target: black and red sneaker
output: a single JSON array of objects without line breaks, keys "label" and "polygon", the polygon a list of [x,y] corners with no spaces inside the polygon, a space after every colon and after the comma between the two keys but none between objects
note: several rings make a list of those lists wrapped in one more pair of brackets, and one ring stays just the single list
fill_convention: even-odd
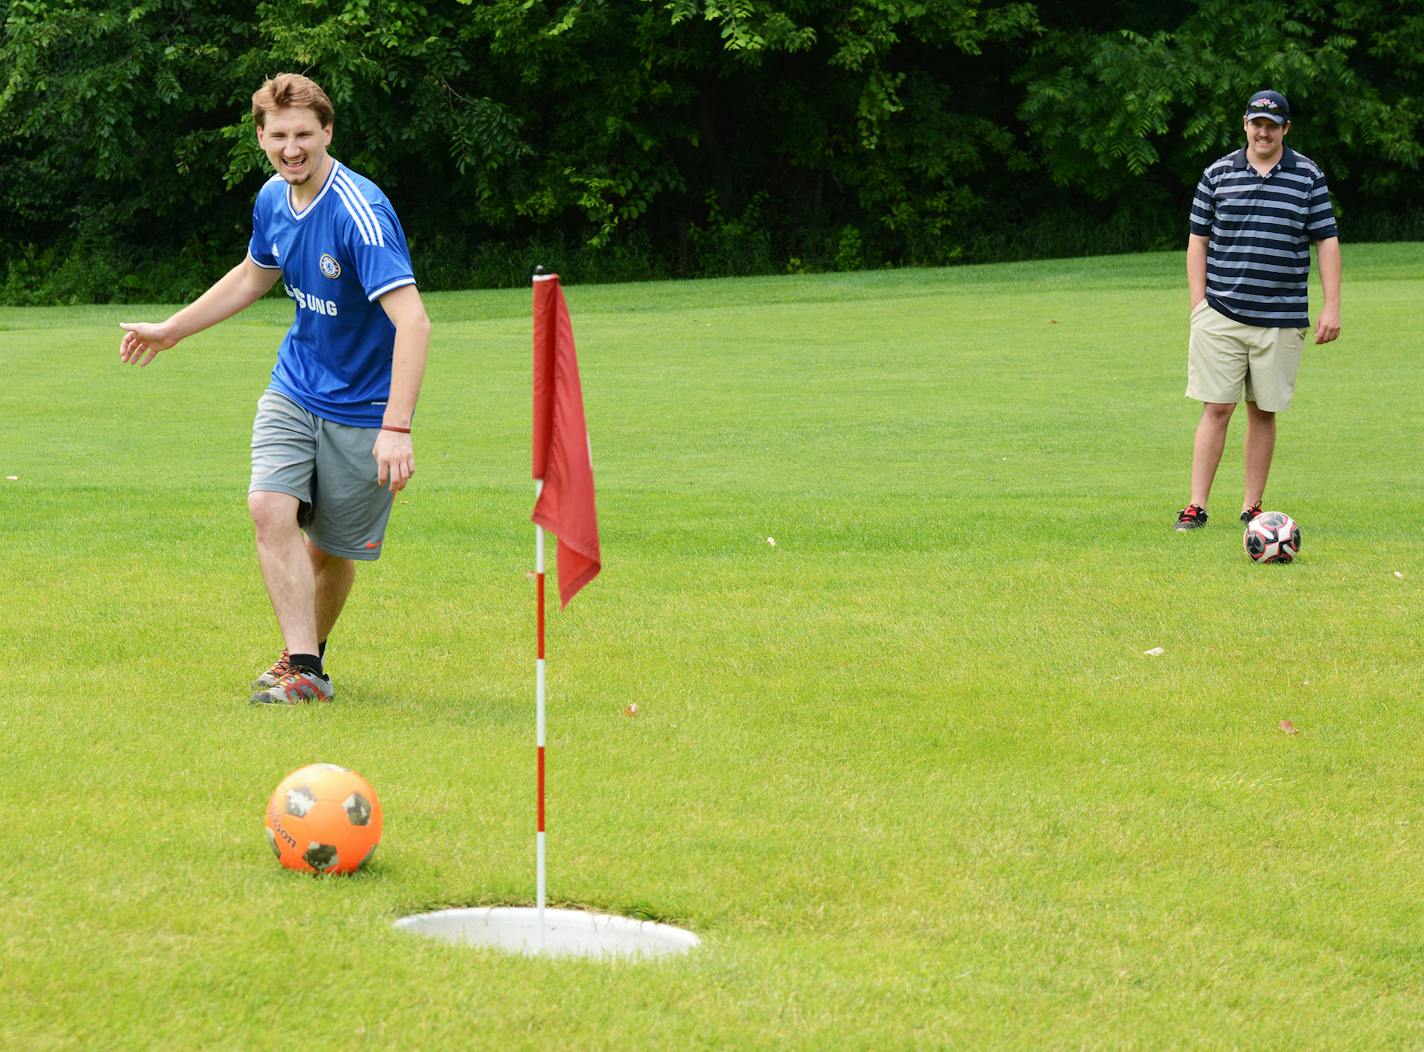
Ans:
[{"label": "black and red sneaker", "polygon": [[1178,530],[1189,530],[1205,526],[1209,517],[1205,509],[1193,503],[1182,509],[1174,528]]},{"label": "black and red sneaker", "polygon": [[1239,518],[1243,526],[1249,525],[1250,522],[1262,513],[1261,501],[1257,501],[1256,503],[1242,511]]},{"label": "black and red sneaker", "polygon": [[307,668],[292,666],[271,688],[254,692],[249,700],[255,704],[297,705],[312,701],[319,702],[330,702],[335,695],[330,678]]}]

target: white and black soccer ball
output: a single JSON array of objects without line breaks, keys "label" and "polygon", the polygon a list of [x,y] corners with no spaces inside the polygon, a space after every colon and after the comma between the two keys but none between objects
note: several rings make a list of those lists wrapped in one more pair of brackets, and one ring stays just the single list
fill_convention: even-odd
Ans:
[{"label": "white and black soccer ball", "polygon": [[1261,563],[1286,563],[1291,561],[1299,554],[1301,539],[1299,527],[1290,516],[1283,512],[1271,511],[1258,514],[1246,527],[1243,540],[1245,551],[1253,561]]}]

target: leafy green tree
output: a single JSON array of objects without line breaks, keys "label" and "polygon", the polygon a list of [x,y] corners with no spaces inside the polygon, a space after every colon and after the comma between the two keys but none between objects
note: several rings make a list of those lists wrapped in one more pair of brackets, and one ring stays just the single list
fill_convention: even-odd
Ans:
[{"label": "leafy green tree", "polygon": [[1062,0],[216,0],[0,0],[0,299],[180,296],[200,288],[245,245],[251,197],[268,173],[252,132],[249,95],[266,76],[284,70],[306,71],[325,86],[337,108],[334,154],[378,180],[397,203],[428,287],[521,281],[534,260],[568,266],[583,279],[989,259],[1177,243],[1186,196],[1204,164],[1240,141],[1237,110],[1246,93],[1269,84],[1290,95],[1298,118],[1291,141],[1324,164],[1346,213],[1398,214],[1400,202],[1419,198],[1424,88],[1424,11],[1384,0],[1198,0],[1185,6],[1128,0],[1084,6]]},{"label": "leafy green tree", "polygon": [[1424,115],[1424,14],[1417,6],[1344,0],[1335,4],[1270,0],[1205,0],[1191,8],[1179,23],[1147,34],[1130,28],[1094,32],[1065,24],[1051,26],[1014,78],[1025,92],[1019,115],[1041,146],[1046,173],[1060,186],[1082,188],[1100,200],[1154,185],[1168,187],[1194,184],[1204,163],[1242,143],[1240,111],[1248,93],[1270,86],[1291,98],[1294,123],[1290,142],[1327,166],[1336,193],[1354,201],[1382,200],[1407,186],[1418,189]]},{"label": "leafy green tree", "polygon": [[0,70],[6,70],[0,89],[0,209],[6,215],[9,238],[50,241],[67,235],[90,247],[140,236],[162,217],[189,220],[221,199],[222,185],[214,151],[242,91],[232,79],[227,57],[250,48],[258,39],[248,20],[234,18],[230,3],[153,0],[121,5],[103,0],[14,0],[1,7]]}]

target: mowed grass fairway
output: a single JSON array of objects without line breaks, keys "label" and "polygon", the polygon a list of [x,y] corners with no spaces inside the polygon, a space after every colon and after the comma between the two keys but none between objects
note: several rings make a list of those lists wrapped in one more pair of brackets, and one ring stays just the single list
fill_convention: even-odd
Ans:
[{"label": "mowed grass fairway", "polygon": [[[338,702],[286,711],[248,706],[247,683],[281,648],[256,564],[245,506],[251,415],[292,307],[272,300],[135,370],[117,363],[118,320],[163,317],[171,308],[0,309],[0,602],[6,611],[0,674],[0,1048],[911,1049],[945,1047],[1403,1048],[1424,1045],[1424,646],[1421,635],[1424,410],[1420,410],[1424,245],[1346,246],[1343,340],[1308,350],[1294,407],[1283,416],[1268,501],[1302,523],[1303,555],[1293,566],[1254,566],[1242,553],[1239,525],[1241,417],[1234,422],[1205,531],[1176,534],[1198,408],[1184,398],[1187,302],[1181,253],[943,270],[626,286],[568,287],[595,455],[605,572],[549,625],[550,900],[689,926],[705,940],[699,952],[659,964],[532,960],[423,941],[391,929],[403,913],[450,904],[529,904],[535,895],[529,291],[429,295],[436,336],[415,431],[418,475],[397,506],[384,559],[363,570],[328,655]],[[290,769],[319,760],[359,769],[383,796],[386,834],[370,870],[352,879],[311,879],[278,868],[261,825],[267,794]]]}]

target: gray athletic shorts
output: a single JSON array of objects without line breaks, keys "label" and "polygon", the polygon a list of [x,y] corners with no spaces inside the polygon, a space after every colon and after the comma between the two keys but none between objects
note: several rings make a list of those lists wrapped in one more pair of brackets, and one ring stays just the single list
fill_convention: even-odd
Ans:
[{"label": "gray athletic shorts", "polygon": [[371,452],[380,429],[347,426],[319,418],[271,388],[260,397],[253,426],[251,492],[278,492],[293,496],[300,502],[298,522],[315,545],[331,555],[360,560],[378,560],[394,496],[377,482],[377,464]]}]

